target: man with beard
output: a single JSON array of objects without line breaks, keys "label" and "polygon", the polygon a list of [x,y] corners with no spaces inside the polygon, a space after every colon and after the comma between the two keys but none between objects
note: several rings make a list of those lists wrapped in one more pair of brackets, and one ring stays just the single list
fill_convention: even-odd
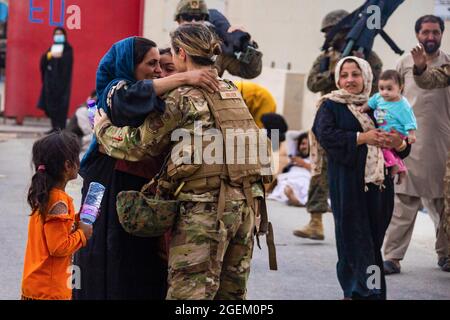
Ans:
[{"label": "man with beard", "polygon": [[[400,273],[400,262],[405,256],[412,234],[417,213],[422,205],[427,208],[429,214],[435,225],[437,237],[435,247],[438,258],[438,266],[444,271],[450,272],[449,253],[449,244],[443,227],[444,199],[444,178],[446,166],[447,155],[450,145],[450,113],[448,109],[450,105],[450,88],[430,90],[421,89],[416,83],[414,76],[419,74],[412,55],[408,54],[400,62],[397,69],[405,80],[404,95],[412,105],[418,122],[417,140],[410,155],[405,161],[406,166],[409,172],[402,184],[396,186],[396,192],[394,213],[386,234],[384,251],[385,257],[384,267],[386,274]],[[439,67],[450,63],[450,56],[440,50],[441,41],[445,26],[443,21],[439,17],[428,15],[419,19],[416,24],[416,37],[425,50],[427,68]]]},{"label": "man with beard", "polygon": [[311,178],[311,168],[309,156],[309,146],[308,133],[306,132],[300,135],[296,140],[296,147],[295,154],[290,154],[290,163],[284,168],[283,172],[277,176],[277,181],[276,186],[268,198],[272,200],[280,201],[292,206],[303,206],[306,204],[308,197],[308,190]]}]

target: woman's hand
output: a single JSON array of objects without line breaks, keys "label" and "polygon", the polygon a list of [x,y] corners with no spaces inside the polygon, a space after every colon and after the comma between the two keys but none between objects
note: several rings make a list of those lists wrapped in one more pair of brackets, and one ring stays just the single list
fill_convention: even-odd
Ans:
[{"label": "woman's hand", "polygon": [[217,72],[216,70],[192,70],[194,71],[189,71],[185,73],[186,77],[186,84],[194,86],[198,86],[206,90],[211,93],[219,91],[219,84]]},{"label": "woman's hand", "polygon": [[392,129],[389,133],[385,132],[383,133],[384,137],[384,141],[382,145],[382,148],[391,149],[395,149],[397,150],[401,148],[404,144],[404,140],[400,133]]},{"label": "woman's hand", "polygon": [[94,128],[95,128],[102,125],[104,122],[109,121],[109,119],[107,115],[103,110],[99,108],[95,114],[94,123]]},{"label": "woman's hand", "polygon": [[367,103],[365,103],[365,104],[358,108],[358,111],[361,113],[367,113],[371,110]]},{"label": "woman's hand", "polygon": [[360,145],[366,144],[378,147],[382,147],[382,146],[385,142],[385,133],[384,133],[379,129],[374,129],[367,132],[360,133],[357,140],[357,144]]}]

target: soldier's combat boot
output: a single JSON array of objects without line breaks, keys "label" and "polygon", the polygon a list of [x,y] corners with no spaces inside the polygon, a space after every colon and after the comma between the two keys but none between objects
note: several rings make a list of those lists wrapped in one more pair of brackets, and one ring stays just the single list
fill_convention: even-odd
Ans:
[{"label": "soldier's combat boot", "polygon": [[311,215],[311,219],[308,225],[307,225],[303,228],[302,229],[294,230],[293,234],[298,237],[311,239],[314,240],[324,240],[324,234],[322,220],[322,213],[312,213]]}]

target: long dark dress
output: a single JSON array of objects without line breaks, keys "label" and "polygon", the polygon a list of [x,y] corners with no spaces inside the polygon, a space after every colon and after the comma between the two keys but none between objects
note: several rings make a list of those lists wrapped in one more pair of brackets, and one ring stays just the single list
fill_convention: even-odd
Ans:
[{"label": "long dark dress", "polygon": [[64,50],[61,58],[55,58],[47,59],[47,54],[50,50],[50,49],[45,52],[41,58],[40,63],[40,68],[42,80],[42,88],[38,104],[38,108],[42,109],[51,120],[52,128],[55,129],[64,129],[66,126],[67,117],[69,108],[71,89],[73,60],[73,50],[69,43],[65,42],[64,45]]},{"label": "long dark dress", "polygon": [[[370,183],[366,193],[364,178],[367,149],[366,145],[357,146],[357,132],[363,132],[361,125],[345,105],[328,100],[319,109],[314,122],[313,130],[319,142],[326,152],[328,159],[328,175],[331,203],[335,224],[335,231],[338,256],[337,271],[338,279],[343,290],[345,298],[362,299],[386,299],[386,287],[381,250],[385,233],[392,217],[394,202],[394,185],[393,178],[388,174],[384,180],[384,189]],[[410,146],[399,155],[403,158],[409,154]],[[379,274],[378,278],[374,277],[374,270]]]},{"label": "long dark dress", "polygon": [[[93,235],[86,246],[76,253],[74,257],[74,264],[81,268],[81,290],[73,289],[73,299],[80,300],[133,300],[164,299],[167,291],[167,263],[160,255],[160,246],[161,238],[141,238],[132,236],[124,231],[118,220],[116,208],[116,197],[119,192],[125,190],[140,190],[145,183],[159,171],[163,161],[162,157],[139,163],[125,163],[97,152],[89,158],[81,173],[84,179],[82,194],[85,198],[90,181],[99,182],[106,186],[106,192],[101,207],[101,213],[94,225]],[[113,108],[109,114],[112,122],[119,126],[124,126],[127,122],[137,126],[157,103],[164,105],[163,101],[156,99],[151,81],[140,81],[116,91],[113,97]]]}]

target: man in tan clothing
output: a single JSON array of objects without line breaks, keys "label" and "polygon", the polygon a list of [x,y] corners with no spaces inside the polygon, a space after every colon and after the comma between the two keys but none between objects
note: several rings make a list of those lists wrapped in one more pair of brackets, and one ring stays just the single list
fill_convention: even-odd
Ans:
[{"label": "man in tan clothing", "polygon": [[[404,95],[413,107],[418,122],[417,141],[413,146],[411,154],[405,161],[409,172],[404,182],[396,187],[396,193],[394,213],[386,234],[384,251],[385,257],[384,269],[387,274],[400,273],[400,262],[405,256],[413,231],[414,225],[418,210],[423,206],[427,208],[429,214],[435,225],[436,231],[436,243],[435,247],[438,258],[438,266],[445,271],[450,271],[450,266],[448,261],[449,243],[443,228],[444,196],[444,187],[443,178],[445,174],[447,155],[450,145],[450,88],[427,90],[419,88],[414,79],[414,60],[410,53],[402,59],[397,68],[405,80]],[[416,22],[416,36],[425,49],[428,68],[450,64],[450,55],[439,50],[445,26],[443,20],[434,16],[423,16]]]},{"label": "man in tan clothing", "polygon": [[[414,72],[415,81],[420,88],[429,90],[450,87],[450,64],[447,64],[440,67],[427,68],[426,59],[426,54],[423,46],[418,44],[411,52],[415,63]],[[450,150],[449,153],[446,166],[446,173],[444,179],[444,186],[445,210],[443,220],[444,218],[444,227],[450,243]],[[450,265],[448,261],[445,268],[446,270]]]}]

